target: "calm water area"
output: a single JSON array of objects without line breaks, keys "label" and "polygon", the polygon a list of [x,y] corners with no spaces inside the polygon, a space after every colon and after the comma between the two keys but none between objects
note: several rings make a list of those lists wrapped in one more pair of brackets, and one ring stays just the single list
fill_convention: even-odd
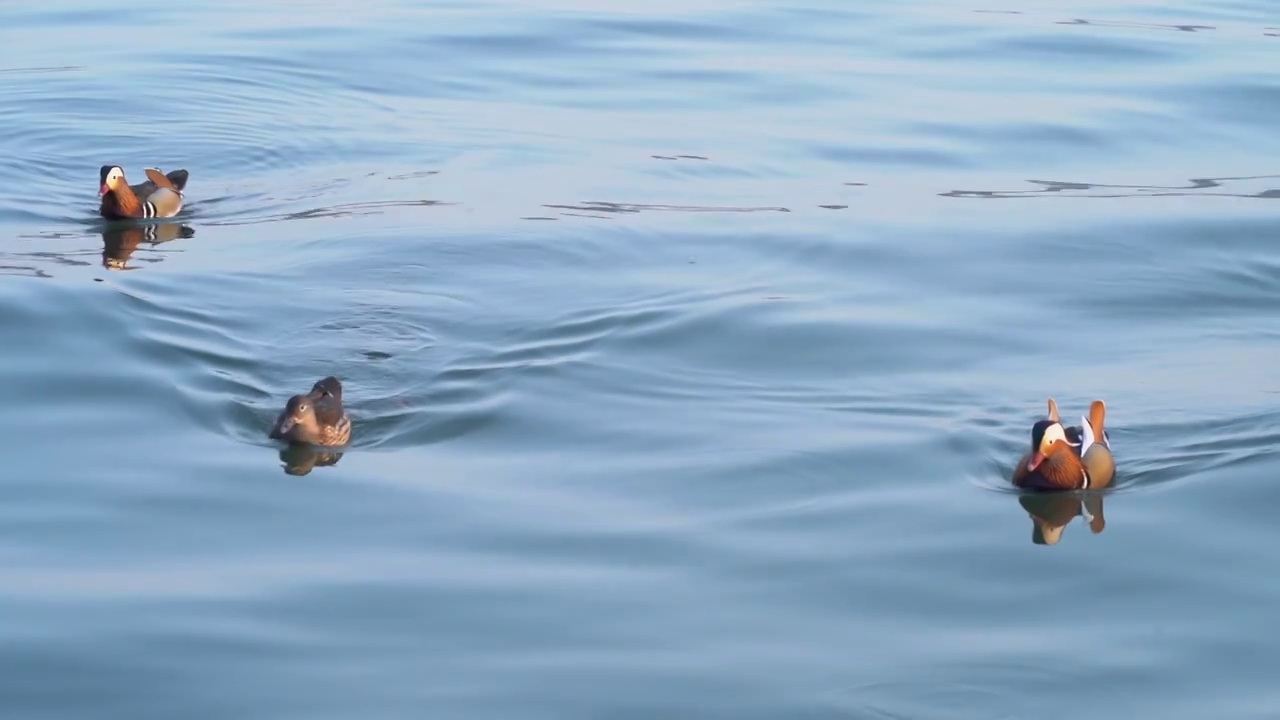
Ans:
[{"label": "calm water area", "polygon": [[[986,0],[690,0],[683,2],[308,0],[108,4],[53,0],[0,6],[0,718],[19,720],[784,719],[1234,719],[1280,717],[1280,362],[1280,3],[1252,0],[991,3]],[[1119,474],[1105,493],[1019,494],[1007,479],[1050,395],[1073,420],[1103,397]],[[286,399],[329,373],[342,379],[355,434],[341,455],[284,449],[265,435]],[[97,217],[98,168],[190,170],[184,211],[169,221],[109,224]]]}]

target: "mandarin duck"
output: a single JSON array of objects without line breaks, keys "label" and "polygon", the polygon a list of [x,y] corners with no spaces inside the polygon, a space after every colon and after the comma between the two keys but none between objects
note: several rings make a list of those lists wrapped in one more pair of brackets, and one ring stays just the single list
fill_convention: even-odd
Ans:
[{"label": "mandarin duck", "polygon": [[1019,461],[1013,472],[1012,483],[1019,488],[1043,490],[1064,490],[1097,489],[1107,487],[1114,477],[1115,467],[1105,426],[1105,403],[1097,399],[1091,404],[1089,413],[1078,427],[1063,427],[1055,402],[1051,397],[1048,401],[1049,417],[1035,423],[1032,427],[1030,448]]},{"label": "mandarin duck", "polygon": [[188,170],[182,169],[163,174],[157,169],[149,168],[145,170],[148,180],[135,185],[129,185],[121,166],[105,165],[100,168],[100,214],[107,219],[163,218],[176,216],[183,206],[183,192],[189,176]]},{"label": "mandarin duck", "polygon": [[323,446],[335,446],[344,445],[349,441],[351,433],[351,421],[343,409],[341,384],[337,378],[330,376],[317,381],[309,393],[291,397],[268,434],[270,438],[285,440],[290,442]]}]

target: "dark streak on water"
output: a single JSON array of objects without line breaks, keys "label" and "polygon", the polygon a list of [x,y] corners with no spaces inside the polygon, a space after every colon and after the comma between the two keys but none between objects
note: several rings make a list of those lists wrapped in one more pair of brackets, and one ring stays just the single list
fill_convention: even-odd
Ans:
[{"label": "dark streak on water", "polygon": [[[1280,253],[1280,170],[1275,7],[1257,0],[985,8],[936,0],[868,5],[700,0],[686,4],[293,2],[282,6],[236,0],[149,7],[7,4],[0,12],[0,330],[6,472],[0,474],[0,709],[13,718],[1029,718],[1266,718],[1277,706],[1275,513],[1280,465]],[[1005,480],[1049,394],[1073,415],[1103,396],[1121,473],[1107,494],[1018,495]],[[94,217],[97,166],[189,168],[188,208],[174,220],[129,227]],[[356,433],[343,454],[278,448],[264,434],[285,398],[331,372],[343,378]]]}]

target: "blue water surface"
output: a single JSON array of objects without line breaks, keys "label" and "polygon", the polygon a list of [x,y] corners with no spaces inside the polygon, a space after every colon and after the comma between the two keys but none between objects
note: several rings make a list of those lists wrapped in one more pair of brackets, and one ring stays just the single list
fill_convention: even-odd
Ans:
[{"label": "blue water surface", "polygon": [[[583,718],[1274,718],[1280,705],[1280,568],[1274,554],[1280,471],[1280,214],[1280,13],[1262,0],[987,5],[940,0],[869,3],[764,0],[598,3],[576,0],[192,2],[119,6],[59,0],[0,6],[0,452],[0,714],[8,719]],[[1006,479],[1049,395],[1073,418],[1103,397],[1120,473],[1106,494],[1019,496]],[[265,433],[287,397],[331,372],[342,379],[356,434],[342,455],[282,451]],[[190,170],[183,214],[142,229],[96,218],[99,165]]]}]

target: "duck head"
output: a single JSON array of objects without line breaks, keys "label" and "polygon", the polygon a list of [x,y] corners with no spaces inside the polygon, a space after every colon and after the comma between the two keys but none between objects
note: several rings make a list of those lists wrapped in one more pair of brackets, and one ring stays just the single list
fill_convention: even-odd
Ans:
[{"label": "duck head", "polygon": [[335,377],[329,376],[318,381],[314,384],[310,393],[311,397],[323,397],[327,395],[339,401],[342,399],[342,389],[340,381]]},{"label": "duck head", "polygon": [[116,189],[120,184],[125,182],[124,172],[121,167],[112,165],[105,165],[100,168],[100,197],[104,196],[108,193]]},{"label": "duck head", "polygon": [[1042,420],[1033,425],[1031,437],[1031,457],[1027,465],[1028,471],[1034,471],[1047,459],[1063,448],[1070,447],[1064,428],[1059,422],[1052,420]]},{"label": "duck head", "polygon": [[292,442],[313,443],[320,437],[320,427],[316,416],[312,398],[307,395],[296,395],[291,398],[273,426],[269,434],[269,438],[287,440]]}]

